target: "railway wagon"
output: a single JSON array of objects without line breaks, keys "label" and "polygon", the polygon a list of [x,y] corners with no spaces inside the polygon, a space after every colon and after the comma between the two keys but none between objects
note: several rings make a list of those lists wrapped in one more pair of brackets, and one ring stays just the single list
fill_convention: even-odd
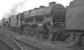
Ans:
[{"label": "railway wagon", "polygon": [[[40,35],[36,35],[36,36],[40,36],[41,35],[42,37],[42,35],[45,36],[45,35],[42,34],[44,34],[48,35],[46,37],[50,39],[54,38],[54,41],[56,37],[54,37],[53,38],[54,34],[56,34],[62,31],[64,27],[64,22],[65,10],[64,6],[60,4],[56,4],[55,2],[50,2],[48,7],[44,6],[40,6],[40,8],[34,8],[33,10],[27,11],[23,13],[24,19],[24,23],[23,21],[24,25],[23,23],[22,25],[24,31],[22,32],[27,33],[29,32],[29,31],[29,27],[30,28],[33,30],[35,30],[33,31],[30,31],[31,32],[35,32],[34,31],[36,32],[36,34],[40,34]],[[35,26],[35,29],[31,27],[34,26]],[[53,34],[54,31],[55,33]],[[50,37],[51,35],[52,37]],[[43,33],[43,32],[44,32],[45,33]]]},{"label": "railway wagon", "polygon": [[70,42],[72,44],[77,44],[78,45],[79,44],[84,46],[84,4],[83,6],[84,2],[83,0],[78,1],[80,0],[77,0],[72,2],[76,2],[69,6],[69,7],[66,11],[65,24],[65,26],[66,32],[70,34],[70,36],[67,40],[67,42]]}]

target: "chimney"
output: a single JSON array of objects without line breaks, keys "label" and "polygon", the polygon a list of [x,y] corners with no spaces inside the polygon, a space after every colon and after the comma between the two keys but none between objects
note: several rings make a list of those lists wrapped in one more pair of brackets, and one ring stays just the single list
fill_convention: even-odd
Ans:
[{"label": "chimney", "polygon": [[29,14],[30,13],[34,10],[29,10]]},{"label": "chimney", "polygon": [[49,6],[53,6],[56,5],[56,2],[51,2],[50,1]]},{"label": "chimney", "polygon": [[41,6],[38,8],[45,8],[47,6]]},{"label": "chimney", "polygon": [[38,8],[34,8],[34,10],[40,9]]}]

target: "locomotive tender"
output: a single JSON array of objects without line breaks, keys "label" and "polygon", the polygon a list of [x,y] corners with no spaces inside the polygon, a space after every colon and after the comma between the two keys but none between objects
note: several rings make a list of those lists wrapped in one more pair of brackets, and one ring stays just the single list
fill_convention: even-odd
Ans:
[{"label": "locomotive tender", "polygon": [[75,0],[71,2],[69,7],[67,7],[65,18],[65,31],[69,34],[70,32],[71,36],[70,39],[69,37],[67,41],[72,43],[75,44],[79,44],[83,46],[84,46],[84,0]]}]

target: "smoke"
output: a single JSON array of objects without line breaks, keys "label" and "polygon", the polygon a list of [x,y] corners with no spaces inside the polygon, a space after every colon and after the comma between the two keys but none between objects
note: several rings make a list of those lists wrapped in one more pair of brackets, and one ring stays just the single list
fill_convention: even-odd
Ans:
[{"label": "smoke", "polygon": [[29,0],[23,0],[25,1],[21,2],[14,4],[14,5],[10,11],[11,14],[14,15],[20,12],[19,11],[19,10],[22,11],[24,7],[24,4]]},{"label": "smoke", "polygon": [[[14,4],[11,9],[7,12],[4,12],[3,16],[1,17],[3,18],[7,18],[11,16],[12,15],[16,15],[16,14],[21,12],[24,7],[24,5],[27,1],[28,3],[28,0],[21,0],[23,1],[19,1],[19,2]],[[17,2],[17,1],[16,0],[16,2]]]},{"label": "smoke", "polygon": [[20,7],[21,8],[24,3],[22,2],[17,4],[16,4],[12,7],[11,12],[13,15],[17,13],[18,10],[16,10]]}]

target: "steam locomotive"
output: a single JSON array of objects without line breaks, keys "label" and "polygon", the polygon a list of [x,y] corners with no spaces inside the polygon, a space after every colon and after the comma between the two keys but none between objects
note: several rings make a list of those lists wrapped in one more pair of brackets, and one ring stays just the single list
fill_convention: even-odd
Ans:
[{"label": "steam locomotive", "polygon": [[51,2],[50,1],[49,6],[40,6],[39,8],[35,8],[31,10],[27,11],[25,11],[16,15],[12,15],[12,16],[7,19],[9,19],[8,22],[8,26],[7,26],[9,30],[20,33],[20,34],[24,34],[34,36],[41,38],[45,38],[48,39],[52,38],[55,34],[54,32],[59,33],[59,34],[63,31],[64,25],[65,10],[65,7],[61,4],[56,4],[56,2]]},{"label": "steam locomotive", "polygon": [[51,2],[50,1],[49,6],[45,7],[47,6],[40,6],[40,8],[35,8],[31,10],[20,13],[16,15],[11,15],[13,16],[9,17],[8,24],[8,26],[7,26],[9,30],[11,30],[15,32],[17,32],[21,34],[25,34],[31,36],[35,36],[41,38],[45,38],[51,40],[64,40],[68,42],[74,43],[76,44],[81,43],[81,45],[84,45],[83,41],[84,42],[83,38],[84,40],[84,33],[83,35],[84,31],[84,24],[83,20],[84,22],[84,16],[83,18],[84,14],[83,15],[84,11],[84,7],[83,5],[84,1],[82,0],[80,0],[80,3],[79,0],[74,0],[76,1],[72,1],[69,6],[65,8],[64,6],[60,4],[56,4],[55,2]]}]

